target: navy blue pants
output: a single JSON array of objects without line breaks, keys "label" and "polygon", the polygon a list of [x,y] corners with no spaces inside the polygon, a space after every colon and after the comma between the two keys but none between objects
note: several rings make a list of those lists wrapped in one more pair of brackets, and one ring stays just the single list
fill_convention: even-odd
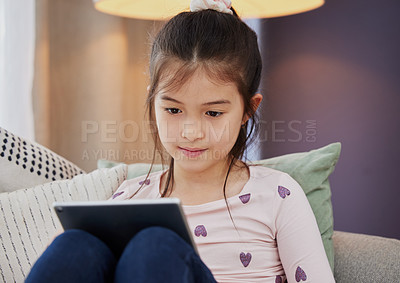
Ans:
[{"label": "navy blue pants", "polygon": [[36,262],[32,268],[25,282],[54,282],[61,283],[66,282],[83,283],[120,282],[143,282],[147,283],[172,282],[176,283],[183,282],[216,282],[210,271],[191,246],[187,243],[174,232],[168,229],[159,227],[152,227],[143,230],[134,236],[125,248],[120,258],[116,259],[110,249],[98,238],[86,232],[79,230],[69,230],[57,237]]}]

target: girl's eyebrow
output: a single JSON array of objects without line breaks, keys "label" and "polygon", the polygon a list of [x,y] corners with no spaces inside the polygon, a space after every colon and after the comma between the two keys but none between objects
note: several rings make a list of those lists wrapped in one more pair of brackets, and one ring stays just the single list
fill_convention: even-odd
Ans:
[{"label": "girl's eyebrow", "polygon": [[[209,105],[226,104],[230,104],[232,103],[228,100],[218,100],[214,101],[208,102],[201,104],[204,105],[209,106]],[[161,98],[163,100],[174,102],[178,104],[183,104],[183,103],[173,98],[166,95],[162,95]]]}]

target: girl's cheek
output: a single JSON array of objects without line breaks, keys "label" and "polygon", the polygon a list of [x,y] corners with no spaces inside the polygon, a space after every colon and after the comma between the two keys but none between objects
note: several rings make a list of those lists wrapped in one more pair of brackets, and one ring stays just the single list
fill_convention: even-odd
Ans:
[{"label": "girl's cheek", "polygon": [[170,119],[164,118],[165,119],[160,119],[157,123],[159,135],[162,142],[163,143],[174,143],[178,141],[179,130],[179,126],[175,120],[174,119]]},{"label": "girl's cheek", "polygon": [[232,141],[232,140],[236,141],[238,132],[237,127],[234,127],[233,123],[232,122],[228,120],[229,121],[224,121],[224,123],[211,124],[209,130],[208,128],[209,138],[215,142],[228,143]]}]

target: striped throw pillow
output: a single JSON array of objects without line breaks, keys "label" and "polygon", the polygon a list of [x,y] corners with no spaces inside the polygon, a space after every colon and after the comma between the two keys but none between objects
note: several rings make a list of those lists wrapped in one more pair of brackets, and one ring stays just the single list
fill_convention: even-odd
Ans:
[{"label": "striped throw pillow", "polygon": [[55,233],[61,225],[57,217],[52,208],[52,203],[56,201],[84,201],[107,200],[126,178],[127,174],[127,165],[121,165],[110,169],[99,169],[87,174],[82,174],[77,176],[70,180],[64,180],[48,183],[31,188],[23,189],[12,192],[0,194],[0,282],[22,282],[29,272],[31,267],[47,246]]}]

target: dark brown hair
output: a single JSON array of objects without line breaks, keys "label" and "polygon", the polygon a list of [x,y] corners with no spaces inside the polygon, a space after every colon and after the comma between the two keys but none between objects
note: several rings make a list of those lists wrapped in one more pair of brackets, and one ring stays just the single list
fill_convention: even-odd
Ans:
[{"label": "dark brown hair", "polygon": [[[198,68],[204,68],[210,79],[221,82],[233,82],[241,95],[244,103],[244,113],[251,117],[241,129],[234,145],[229,154],[229,167],[223,188],[224,196],[226,201],[225,189],[229,172],[236,161],[243,158],[247,143],[256,127],[254,108],[251,104],[251,99],[255,94],[259,86],[262,64],[258,46],[256,33],[252,30],[237,16],[236,12],[232,9],[233,15],[212,10],[206,10],[195,12],[184,12],[177,15],[167,22],[154,39],[150,59],[150,83],[147,101],[147,108],[155,144],[155,152],[159,152],[163,165],[168,163],[163,157],[163,150],[155,121],[154,104],[155,97],[160,90],[167,90],[176,89],[182,86]],[[169,168],[166,185],[162,193],[162,197],[168,196],[172,192],[174,159],[169,157]],[[152,159],[154,164],[155,154]]]}]

